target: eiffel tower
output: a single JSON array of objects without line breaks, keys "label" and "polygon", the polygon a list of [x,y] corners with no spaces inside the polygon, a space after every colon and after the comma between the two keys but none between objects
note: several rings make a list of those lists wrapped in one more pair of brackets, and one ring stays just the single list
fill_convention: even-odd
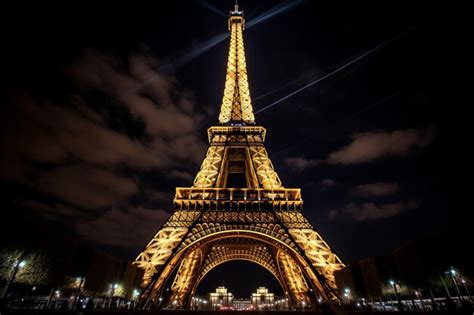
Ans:
[{"label": "eiffel tower", "polygon": [[163,306],[172,303],[175,307],[188,308],[198,285],[210,270],[223,263],[233,260],[246,260],[262,266],[275,276],[292,306],[309,305],[319,298],[329,302],[339,300],[335,283],[334,272],[345,266],[302,213],[303,202],[299,188],[285,188],[276,172],[264,146],[266,129],[256,124],[248,84],[243,38],[245,23],[243,13],[236,4],[229,17],[230,45],[225,86],[218,124],[208,129],[209,148],[191,187],[177,187],[174,202],[174,211],[138,256],[134,263],[145,270],[143,281],[143,300]]}]

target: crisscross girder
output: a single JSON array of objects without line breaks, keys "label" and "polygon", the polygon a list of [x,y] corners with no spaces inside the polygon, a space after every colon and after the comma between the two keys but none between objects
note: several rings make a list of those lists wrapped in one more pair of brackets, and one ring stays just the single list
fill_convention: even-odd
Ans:
[{"label": "crisscross girder", "polygon": [[241,16],[231,16],[229,19],[229,28],[231,33],[225,85],[219,120],[220,124],[229,124],[236,123],[253,124],[255,121],[251,100],[248,82],[245,54],[243,39],[243,34],[244,18]]}]

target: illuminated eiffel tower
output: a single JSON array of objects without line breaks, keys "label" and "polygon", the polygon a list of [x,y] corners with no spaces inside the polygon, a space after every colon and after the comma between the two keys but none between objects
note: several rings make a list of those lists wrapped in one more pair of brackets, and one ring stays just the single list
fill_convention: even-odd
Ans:
[{"label": "illuminated eiffel tower", "polygon": [[219,124],[208,129],[209,148],[192,187],[176,188],[173,213],[137,257],[134,263],[145,270],[142,299],[162,306],[171,303],[178,307],[188,307],[198,285],[208,272],[220,264],[233,260],[246,260],[261,265],[273,274],[280,284],[293,307],[310,304],[321,298],[327,301],[337,300],[334,272],[345,266],[303,215],[300,188],[284,188],[269,158],[264,145],[266,129],[255,124],[254,116],[248,84],[243,39],[245,24],[243,13],[236,5],[228,20],[228,27],[231,33],[225,87],[219,119]]}]

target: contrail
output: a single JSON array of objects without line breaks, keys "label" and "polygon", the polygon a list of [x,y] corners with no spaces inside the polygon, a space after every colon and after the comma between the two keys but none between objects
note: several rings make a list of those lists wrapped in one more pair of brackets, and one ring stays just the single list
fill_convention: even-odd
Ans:
[{"label": "contrail", "polygon": [[335,74],[339,72],[360,60],[369,55],[375,52],[383,47],[389,43],[397,39],[406,33],[401,33],[385,41],[374,48],[366,52],[342,66],[331,72],[327,74],[322,77],[318,78],[302,87],[280,99],[256,111],[255,114],[261,113],[262,112],[287,99],[295,95],[309,87],[310,87]]},{"label": "contrail", "polygon": [[[314,77],[316,73],[320,74],[321,71],[310,71],[299,78],[295,80],[289,82],[276,88],[266,92],[262,94],[257,97],[251,98],[254,102],[273,94],[286,88],[299,82],[311,80],[312,79],[307,77]],[[337,64],[331,67],[332,68],[340,67],[340,66],[345,64],[347,61],[351,60],[357,56],[355,55],[345,59]]]},{"label": "contrail", "polygon": [[280,86],[261,95],[257,96],[259,97],[252,98],[252,101],[256,101],[279,91],[283,89],[300,81],[302,80],[300,79],[296,80],[295,80],[283,85],[284,86]]}]

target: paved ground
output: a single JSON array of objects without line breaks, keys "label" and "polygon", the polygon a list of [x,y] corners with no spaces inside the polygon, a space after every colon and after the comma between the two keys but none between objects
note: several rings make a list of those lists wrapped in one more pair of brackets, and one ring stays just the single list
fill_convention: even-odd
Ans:
[{"label": "paved ground", "polygon": [[8,310],[0,313],[0,315],[19,315],[23,314],[28,315],[90,315],[90,314],[97,315],[177,315],[181,314],[192,315],[190,314],[201,315],[209,314],[212,315],[260,315],[267,314],[272,315],[295,314],[297,313],[311,315],[311,314],[318,315],[362,315],[366,314],[375,315],[388,315],[392,314],[407,315],[429,315],[468,314],[472,315],[472,312],[452,312],[454,311],[446,312],[376,312],[354,311],[339,311],[332,313],[317,311],[247,311],[243,312],[229,311],[190,311],[150,310],[98,310],[91,313],[71,311],[49,310],[33,310],[17,309],[15,310]]}]

